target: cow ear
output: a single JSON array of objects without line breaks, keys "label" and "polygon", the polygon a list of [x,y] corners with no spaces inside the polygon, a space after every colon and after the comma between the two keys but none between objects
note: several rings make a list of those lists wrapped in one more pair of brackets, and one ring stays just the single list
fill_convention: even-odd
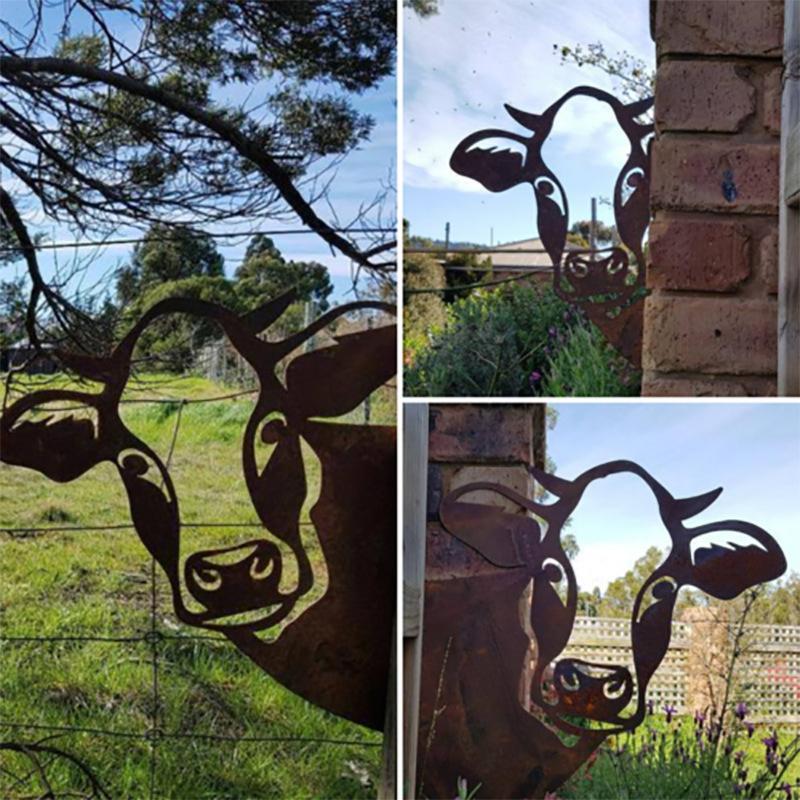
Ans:
[{"label": "cow ear", "polygon": [[[7,410],[0,421],[0,437],[2,441],[2,462],[29,468],[41,473],[52,480],[64,483],[76,479],[103,460],[104,452],[99,437],[99,422],[96,410],[87,404],[86,409],[90,413],[90,417],[60,416],[51,415],[40,419],[17,413],[18,405],[13,403]],[[29,408],[36,408],[37,392],[23,398]],[[49,393],[46,399],[42,392],[42,408],[46,414],[47,406],[43,403],[58,400]],[[63,402],[79,402],[80,394],[72,392]]]},{"label": "cow ear", "polygon": [[524,540],[538,544],[541,538],[541,529],[535,520],[525,515],[508,513],[499,507],[480,503],[461,502],[460,497],[473,491],[494,491],[507,499],[507,494],[499,487],[493,488],[491,484],[466,484],[447,495],[442,502],[439,510],[440,520],[447,531],[480,554],[493,565],[504,568],[524,567],[525,562],[518,551],[515,539]]},{"label": "cow ear", "polygon": [[[781,576],[786,570],[786,559],[779,545],[769,534],[756,526],[739,521],[727,521],[699,527],[690,532],[691,563],[683,580],[717,599],[730,600],[757,584],[769,582]],[[731,533],[737,534],[732,542]]]},{"label": "cow ear", "polygon": [[525,138],[499,130],[484,130],[466,137],[455,149],[450,160],[450,168],[459,174],[477,181],[491,192],[502,192],[527,180],[525,165],[527,154],[527,146]]},{"label": "cow ear", "polygon": [[336,344],[301,355],[290,362],[286,372],[286,386],[293,399],[293,405],[303,417],[337,417],[352,411],[374,391],[391,379],[396,371],[396,325],[390,325],[335,337]]}]

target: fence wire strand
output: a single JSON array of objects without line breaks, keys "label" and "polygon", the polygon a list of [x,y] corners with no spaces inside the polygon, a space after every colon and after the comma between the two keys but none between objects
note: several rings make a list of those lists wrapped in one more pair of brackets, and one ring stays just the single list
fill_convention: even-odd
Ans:
[{"label": "fence wire strand", "polygon": [[[169,641],[197,641],[226,645],[226,640],[220,635],[187,634],[182,632],[174,634],[161,632],[158,628],[158,574],[156,559],[151,557],[149,575],[149,624],[146,632],[129,636],[107,636],[73,635],[50,636],[6,635],[0,629],[0,643],[16,644],[87,643],[129,644],[142,643],[148,645],[151,680],[151,699],[150,728],[144,732],[122,731],[97,727],[17,722],[0,719],[0,729],[49,734],[43,741],[76,734],[144,741],[149,744],[148,773],[148,797],[153,800],[158,796],[158,746],[164,740],[193,740],[226,743],[274,743],[337,746],[352,746],[370,748],[382,747],[382,741],[370,741],[365,739],[291,735],[259,736],[248,735],[230,736],[220,734],[163,730],[160,724],[161,716],[160,646]],[[255,393],[258,389],[249,389],[206,398],[131,398],[120,402],[171,404],[178,407],[164,467],[169,469],[176,448],[184,408],[188,405],[232,400]],[[131,522],[102,525],[35,526],[1,526],[0,532],[13,538],[27,535],[134,530],[135,526]],[[181,522],[181,528],[263,528],[260,521],[241,522],[209,521],[205,522]],[[73,410],[87,406],[76,406],[49,410]],[[309,521],[301,521],[300,525],[305,527],[314,525]]]}]

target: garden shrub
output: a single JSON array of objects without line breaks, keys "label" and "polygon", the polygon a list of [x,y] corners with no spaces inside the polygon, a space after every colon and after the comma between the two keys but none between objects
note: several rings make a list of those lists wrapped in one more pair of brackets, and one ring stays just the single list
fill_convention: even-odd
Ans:
[{"label": "garden shrub", "polygon": [[[573,395],[600,396],[638,393],[637,382],[621,359],[575,308],[562,301],[549,285],[508,284],[494,291],[479,291],[449,306],[445,325],[440,330],[430,329],[424,344],[410,353],[407,347],[406,393],[413,396],[500,396]],[[580,360],[588,362],[584,375]]]},{"label": "garden shrub", "polygon": [[609,739],[566,785],[551,797],[567,800],[679,800],[711,800],[715,798],[781,798],[785,800],[798,796],[796,760],[798,753],[798,738],[792,733],[779,733],[767,726],[757,728],[747,720],[746,704],[739,703],[735,715],[723,715],[723,725],[715,715],[696,712],[694,717],[673,718],[674,708],[653,714],[634,732]]},{"label": "garden shrub", "polygon": [[575,326],[565,342],[555,350],[545,371],[545,376],[541,383],[540,393],[545,396],[638,396],[640,392],[640,374],[608,344],[599,329],[592,325]]},{"label": "garden shrub", "polygon": [[[405,295],[403,312],[404,328],[404,348],[407,354],[412,355],[425,346],[428,336],[428,331],[440,328],[445,324],[446,319],[445,304],[441,293],[412,294]],[[424,254],[408,255],[404,260],[404,289],[443,289],[446,285],[444,269],[432,256]]]}]

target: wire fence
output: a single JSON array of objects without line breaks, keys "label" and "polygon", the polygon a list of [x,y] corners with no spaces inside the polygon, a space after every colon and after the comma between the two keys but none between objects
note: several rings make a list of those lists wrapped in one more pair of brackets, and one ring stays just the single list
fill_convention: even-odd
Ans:
[{"label": "wire fence", "polygon": [[[161,677],[162,649],[171,641],[191,641],[225,643],[223,636],[194,633],[167,633],[159,629],[158,572],[155,558],[151,558],[149,566],[149,616],[147,629],[136,635],[122,636],[68,635],[49,635],[45,636],[8,634],[0,629],[0,644],[17,645],[28,643],[56,643],[60,642],[89,643],[142,644],[148,648],[150,680],[150,711],[148,728],[142,732],[119,730],[88,726],[47,724],[0,719],[0,730],[44,734],[48,742],[60,736],[79,734],[116,739],[145,741],[149,746],[149,761],[147,795],[151,800],[159,796],[158,781],[159,748],[171,740],[190,740],[220,742],[253,742],[345,747],[380,748],[383,742],[355,737],[351,738],[298,735],[233,735],[166,729],[161,716],[163,683]],[[191,404],[230,401],[255,393],[257,388],[209,397],[173,399],[163,398],[133,398],[121,402],[162,404],[173,403],[178,406],[165,463],[166,470],[170,468],[181,428],[184,407]],[[0,527],[0,534],[14,539],[35,535],[57,535],[61,533],[94,532],[117,532],[134,530],[133,522],[102,525],[77,525]],[[216,521],[181,523],[181,528],[264,528],[261,522]],[[31,745],[19,745],[0,741],[5,749],[16,747],[40,747],[41,741]],[[36,771],[43,772],[39,761],[29,774],[15,777],[20,783]],[[72,406],[54,409],[47,405],[47,411],[73,411]],[[369,422],[369,404],[365,404],[365,422]],[[86,797],[106,797],[105,793],[94,793]],[[300,521],[302,527],[312,526],[312,522]],[[61,753],[77,763],[69,754]],[[89,779],[95,781],[94,776],[89,772]]]},{"label": "wire fence", "polygon": [[[34,243],[34,249],[40,251],[66,249],[78,249],[92,247],[102,247],[116,245],[140,244],[143,239],[139,238],[112,238],[92,240],[78,240],[62,242],[48,242],[42,241]],[[246,238],[254,236],[317,235],[317,232],[307,228],[287,229],[257,230],[237,232],[210,232],[204,231],[204,235],[216,239],[229,239]],[[336,233],[367,234],[379,234],[396,233],[396,227],[335,227],[330,229]],[[170,235],[149,236],[147,241],[156,242],[167,242],[175,240],[180,234]],[[21,248],[7,247],[0,247],[0,254],[9,255],[18,253]]]}]

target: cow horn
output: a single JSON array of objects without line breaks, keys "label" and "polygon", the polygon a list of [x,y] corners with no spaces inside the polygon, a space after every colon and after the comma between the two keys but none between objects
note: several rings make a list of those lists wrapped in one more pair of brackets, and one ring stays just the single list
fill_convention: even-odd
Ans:
[{"label": "cow horn", "polygon": [[508,104],[503,105],[511,117],[520,124],[532,131],[537,131],[541,121],[541,116],[519,110]]},{"label": "cow horn", "polygon": [[289,291],[261,305],[244,315],[241,319],[244,325],[254,333],[259,333],[267,328],[280,317],[289,305],[296,300],[296,290],[290,289]]},{"label": "cow horn", "polygon": [[541,486],[548,492],[559,497],[569,492],[573,485],[572,482],[548,473],[534,466],[528,466],[528,471]]},{"label": "cow horn", "polygon": [[703,511],[715,501],[723,491],[721,487],[704,494],[675,500],[673,508],[679,519],[684,520],[696,515]]},{"label": "cow horn", "polygon": [[654,101],[654,97],[649,97],[642,100],[632,102],[632,103],[624,105],[624,109],[631,118],[637,117],[648,110],[653,106]]}]

